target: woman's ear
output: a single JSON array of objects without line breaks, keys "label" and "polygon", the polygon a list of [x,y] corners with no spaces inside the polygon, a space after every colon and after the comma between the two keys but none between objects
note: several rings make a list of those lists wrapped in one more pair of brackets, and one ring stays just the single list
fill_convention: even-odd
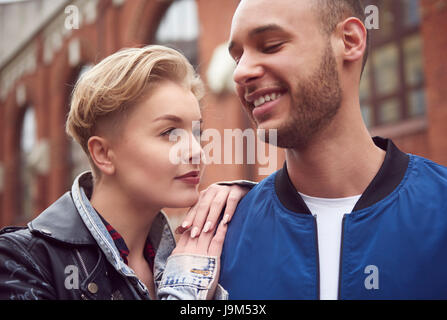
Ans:
[{"label": "woman's ear", "polygon": [[363,61],[363,57],[366,49],[367,41],[367,31],[363,23],[358,19],[354,17],[350,17],[339,24],[339,28],[340,34],[342,38],[343,48],[342,56],[344,61],[354,62],[358,60]]},{"label": "woman's ear", "polygon": [[113,162],[111,158],[111,154],[110,145],[107,139],[97,136],[91,136],[88,141],[88,149],[92,160],[94,164],[103,174],[108,175],[112,175],[115,171],[115,167]]}]

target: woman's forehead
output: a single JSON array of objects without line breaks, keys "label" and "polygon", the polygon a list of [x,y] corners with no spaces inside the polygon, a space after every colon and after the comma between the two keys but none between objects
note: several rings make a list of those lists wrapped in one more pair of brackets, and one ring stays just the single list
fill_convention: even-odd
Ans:
[{"label": "woman's forehead", "polygon": [[141,102],[140,115],[136,115],[137,118],[143,113],[150,119],[154,121],[161,118],[169,120],[174,118],[165,117],[168,115],[172,115],[176,117],[180,120],[188,120],[192,119],[196,120],[201,117],[199,102],[193,93],[189,90],[178,84],[169,81],[167,82],[161,83],[155,87],[151,88],[151,92]]}]

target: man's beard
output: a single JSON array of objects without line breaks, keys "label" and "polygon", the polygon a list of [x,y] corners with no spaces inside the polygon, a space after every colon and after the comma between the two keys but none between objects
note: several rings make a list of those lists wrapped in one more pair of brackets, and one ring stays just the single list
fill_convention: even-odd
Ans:
[{"label": "man's beard", "polygon": [[294,149],[301,149],[305,148],[316,134],[329,125],[337,113],[341,105],[342,94],[337,70],[336,61],[330,44],[328,44],[318,70],[310,77],[297,85],[295,92],[291,97],[291,107],[290,114],[287,121],[277,129],[277,142],[269,141],[269,129],[265,135],[265,142],[272,143],[281,148]]}]

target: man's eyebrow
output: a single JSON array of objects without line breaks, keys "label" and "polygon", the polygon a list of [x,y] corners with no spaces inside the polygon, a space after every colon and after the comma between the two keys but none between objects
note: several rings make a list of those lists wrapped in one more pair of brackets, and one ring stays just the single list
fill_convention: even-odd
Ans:
[{"label": "man's eyebrow", "polygon": [[269,25],[261,26],[252,30],[249,34],[250,36],[254,36],[259,34],[261,33],[273,31],[284,31],[284,29],[278,25],[276,24],[267,24]]},{"label": "man's eyebrow", "polygon": [[[276,24],[269,24],[267,25],[261,26],[254,29],[249,32],[249,36],[251,37],[267,32],[276,31],[280,31],[284,32],[285,30],[280,26]],[[229,43],[228,50],[231,53],[232,50],[236,44],[233,40]]]}]

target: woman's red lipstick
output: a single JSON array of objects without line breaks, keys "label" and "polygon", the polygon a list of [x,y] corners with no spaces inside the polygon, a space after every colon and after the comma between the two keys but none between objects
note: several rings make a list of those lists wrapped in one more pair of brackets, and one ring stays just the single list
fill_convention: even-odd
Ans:
[{"label": "woman's red lipstick", "polygon": [[191,171],[184,175],[176,177],[175,179],[177,179],[189,184],[193,184],[196,185],[200,183],[200,171]]}]

